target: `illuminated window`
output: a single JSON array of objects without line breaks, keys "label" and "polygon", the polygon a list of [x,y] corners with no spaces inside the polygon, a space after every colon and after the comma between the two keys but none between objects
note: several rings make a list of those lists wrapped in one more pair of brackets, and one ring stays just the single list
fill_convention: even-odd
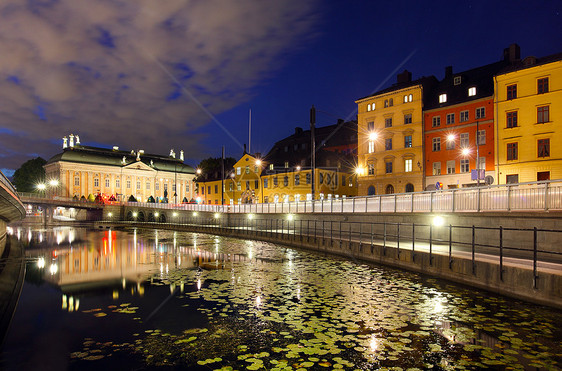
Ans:
[{"label": "illuminated window", "polygon": [[454,124],[455,122],[455,115],[454,113],[450,113],[446,115],[446,124]]},{"label": "illuminated window", "polygon": [[447,139],[445,140],[446,146],[446,150],[454,150],[455,148],[455,140],[453,139],[451,140]]},{"label": "illuminated window", "polygon": [[412,170],[412,159],[406,159],[404,162],[404,171],[407,172],[411,172]]},{"label": "illuminated window", "polygon": [[476,87],[472,87],[468,89],[468,96],[475,96],[476,94]]},{"label": "illuminated window", "polygon": [[447,101],[447,94],[443,94],[439,95],[439,103],[446,103]]},{"label": "illuminated window", "polygon": [[412,146],[412,135],[406,135],[408,136],[404,136],[404,148],[411,148]]},{"label": "illuminated window", "polygon": [[369,164],[368,162],[368,175],[374,175],[375,166],[374,163],[370,162]]},{"label": "illuminated window", "polygon": [[434,162],[433,165],[433,175],[441,175],[441,162]]},{"label": "illuminated window", "polygon": [[538,157],[549,157],[550,155],[550,139],[546,138],[548,139],[540,139],[537,141],[538,147]]},{"label": "illuminated window", "polygon": [[469,133],[461,133],[460,136],[460,147],[463,148],[468,148],[469,144]]},{"label": "illuminated window", "polygon": [[241,191],[241,182],[237,182],[237,190],[240,191]]},{"label": "illuminated window", "polygon": [[541,78],[537,80],[537,93],[540,94],[547,93],[549,90],[548,78]]},{"label": "illuminated window", "polygon": [[442,138],[436,137],[432,139],[432,151],[435,152],[440,151],[441,147],[441,139]]},{"label": "illuminated window", "polygon": [[274,164],[270,164],[269,166],[269,170],[274,170]]},{"label": "illuminated window", "polygon": [[287,161],[285,161],[284,166],[286,168],[290,167],[289,166],[289,162]]},{"label": "illuminated window", "polygon": [[514,112],[507,112],[506,115],[507,128],[512,128],[517,127],[518,123],[518,112],[516,111],[512,111]]},{"label": "illuminated window", "polygon": [[389,107],[388,102],[388,100],[385,100],[384,102],[384,106],[385,108]]},{"label": "illuminated window", "polygon": [[475,117],[476,119],[480,119],[485,117],[485,108],[483,107],[481,107],[476,109],[476,113]]},{"label": "illuminated window", "polygon": [[518,85],[515,84],[507,86],[507,99],[509,100],[516,99],[517,97],[517,86]]},{"label": "illuminated window", "polygon": [[440,116],[434,116],[432,119],[432,127],[439,127],[440,125]]},{"label": "illuminated window", "polygon": [[461,173],[465,173],[469,172],[469,160],[467,159],[461,159],[460,162],[460,171]]},{"label": "illuminated window", "polygon": [[245,173],[248,174],[250,173],[250,169],[249,166],[246,166],[245,169]]},{"label": "illuminated window", "polygon": [[549,121],[549,106],[544,106],[540,107],[537,107],[537,123],[545,123]]},{"label": "illuminated window", "polygon": [[517,160],[518,158],[518,143],[516,142],[514,143],[507,143],[507,159],[508,161]]},{"label": "illuminated window", "polygon": [[469,120],[469,111],[467,110],[460,112],[460,122],[465,122]]},{"label": "illuminated window", "polygon": [[374,130],[374,123],[375,122],[371,121],[367,123],[367,129],[370,133],[371,132]]}]

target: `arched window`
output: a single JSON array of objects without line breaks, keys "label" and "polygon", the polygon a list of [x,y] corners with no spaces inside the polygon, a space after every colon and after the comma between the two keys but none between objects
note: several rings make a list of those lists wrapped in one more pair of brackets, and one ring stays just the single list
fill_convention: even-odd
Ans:
[{"label": "arched window", "polygon": [[393,185],[389,184],[388,184],[385,189],[385,194],[392,194],[394,193],[394,189]]},{"label": "arched window", "polygon": [[414,188],[413,184],[409,183],[407,184],[406,184],[405,188],[405,192],[414,192]]},{"label": "arched window", "polygon": [[374,186],[372,185],[368,187],[368,195],[371,196],[376,194],[376,190]]}]

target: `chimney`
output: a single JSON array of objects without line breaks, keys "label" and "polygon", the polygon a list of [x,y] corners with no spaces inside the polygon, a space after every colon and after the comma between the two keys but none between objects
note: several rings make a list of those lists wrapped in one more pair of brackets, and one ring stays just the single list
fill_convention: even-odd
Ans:
[{"label": "chimney", "polygon": [[509,46],[509,47],[504,49],[503,53],[504,59],[504,61],[508,62],[513,63],[519,60],[520,60],[520,47],[519,45],[514,43]]},{"label": "chimney", "polygon": [[67,148],[68,147],[67,142],[67,138],[66,136],[62,138],[63,140],[63,149]]},{"label": "chimney", "polygon": [[412,73],[406,70],[403,71],[403,72],[397,75],[397,83],[404,83],[411,82],[412,80]]},{"label": "chimney", "polygon": [[296,127],[295,130],[295,135],[298,135],[302,133],[303,131],[304,130],[300,127]]},{"label": "chimney", "polygon": [[445,78],[448,78],[452,76],[453,74],[453,67],[451,66],[446,66],[445,69]]},{"label": "chimney", "polygon": [[74,147],[74,135],[72,134],[70,134],[69,139],[70,137],[69,141],[69,145],[71,148]]},{"label": "chimney", "polygon": [[243,147],[243,155],[247,154],[246,148],[246,144],[244,144]]},{"label": "chimney", "polygon": [[180,150],[180,159],[183,163],[184,159],[184,151],[182,150]]}]

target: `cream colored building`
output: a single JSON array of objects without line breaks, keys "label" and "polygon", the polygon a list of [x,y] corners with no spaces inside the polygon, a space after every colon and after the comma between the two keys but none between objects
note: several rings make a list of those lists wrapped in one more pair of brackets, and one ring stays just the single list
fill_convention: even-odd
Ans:
[{"label": "cream colored building", "polygon": [[183,163],[183,150],[178,159],[172,149],[169,156],[145,154],[143,150],[123,151],[117,148],[107,149],[80,145],[79,136],[71,136],[63,138],[63,151],[49,159],[45,166],[47,184],[58,183],[57,187],[47,188],[47,194],[68,197],[86,198],[101,195],[107,200],[113,196],[117,200],[128,200],[130,196],[134,196],[138,202],[147,202],[151,196],[158,202],[167,199],[169,203],[179,203],[192,200],[195,196],[194,181],[195,172],[193,168]]}]

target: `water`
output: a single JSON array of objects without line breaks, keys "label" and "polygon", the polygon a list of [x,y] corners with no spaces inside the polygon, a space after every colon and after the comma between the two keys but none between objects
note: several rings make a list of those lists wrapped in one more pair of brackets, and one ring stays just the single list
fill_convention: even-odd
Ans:
[{"label": "water", "polygon": [[12,370],[35,369],[75,369],[79,370],[164,368],[277,370],[304,369],[377,369],[381,367],[411,369],[558,369],[562,367],[561,312],[509,299],[485,292],[406,272],[301,251],[274,244],[193,233],[156,230],[88,230],[65,227],[49,231],[14,227],[12,235],[26,245],[27,272],[22,294],[0,358],[1,367]]}]

